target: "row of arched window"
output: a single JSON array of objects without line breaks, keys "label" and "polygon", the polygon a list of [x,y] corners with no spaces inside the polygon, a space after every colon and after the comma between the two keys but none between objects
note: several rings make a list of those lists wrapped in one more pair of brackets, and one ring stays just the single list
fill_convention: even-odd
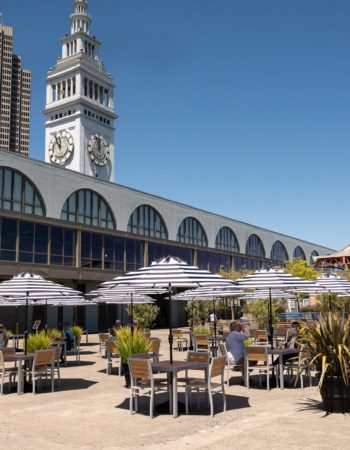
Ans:
[{"label": "row of arched window", "polygon": [[[39,192],[30,180],[22,174],[10,168],[0,168],[0,209],[8,210],[42,216],[46,215],[44,203]],[[86,189],[82,189],[71,194],[64,204],[61,213],[61,220],[110,229],[116,229],[116,223],[111,209],[105,200],[96,192]],[[130,233],[165,240],[169,239],[166,225],[163,219],[156,209],[149,205],[142,205],[134,210],[129,219],[127,230]],[[178,229],[176,240],[181,243],[203,247],[208,247],[208,240],[204,229],[198,220],[193,217],[187,217],[181,223]],[[215,248],[232,253],[239,253],[240,249],[236,235],[230,228],[225,226],[218,231],[215,243]],[[261,258],[267,258],[266,253],[261,239],[255,234],[251,234],[246,242],[245,255]],[[282,241],[276,240],[272,247],[270,255],[270,259],[277,262],[284,262],[290,258]],[[297,246],[293,253],[293,258],[306,259],[305,253],[301,247]],[[313,251],[311,256],[318,256],[317,252]]]}]

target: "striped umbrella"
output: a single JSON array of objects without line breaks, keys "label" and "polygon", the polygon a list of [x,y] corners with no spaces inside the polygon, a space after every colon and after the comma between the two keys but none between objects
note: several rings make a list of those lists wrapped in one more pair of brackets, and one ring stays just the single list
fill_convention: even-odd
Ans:
[{"label": "striped umbrella", "polygon": [[27,350],[27,342],[29,326],[28,311],[30,302],[41,300],[46,300],[50,299],[55,300],[62,300],[60,301],[75,299],[80,296],[83,300],[83,297],[81,293],[72,289],[46,279],[39,275],[27,272],[25,273],[21,273],[8,280],[4,281],[0,283],[0,294],[1,296],[15,300],[25,300],[26,304],[25,313],[25,322],[26,326],[25,337],[25,353]]},{"label": "striped umbrella", "polygon": [[[230,286],[215,286],[201,287],[183,292],[174,296],[173,299],[183,301],[195,300],[204,301],[212,300],[213,304],[214,324],[214,333],[215,339],[217,334],[216,311],[216,300],[219,299],[244,295],[244,293],[238,286],[232,285]],[[193,328],[193,322],[192,325]]]},{"label": "striped umbrella", "polygon": [[101,285],[105,287],[112,286],[129,286],[133,287],[138,286],[146,288],[151,288],[156,290],[160,288],[167,288],[167,296],[169,300],[169,338],[170,362],[173,363],[172,345],[173,347],[172,320],[172,289],[188,289],[201,286],[233,285],[232,282],[208,271],[199,269],[197,266],[191,266],[181,259],[177,257],[168,256],[154,262],[149,266],[144,267],[132,272],[127,273]]},{"label": "striped umbrella", "polygon": [[[252,293],[247,293],[242,297],[240,297],[244,300],[246,300],[269,299],[270,293],[269,289],[257,289]],[[272,299],[295,299],[296,297],[288,292],[276,289],[271,289],[271,295]]]},{"label": "striped umbrella", "polygon": [[243,278],[236,280],[238,286],[244,289],[250,290],[263,289],[267,289],[269,293],[268,299],[269,301],[269,335],[271,348],[273,348],[273,331],[272,308],[272,289],[283,289],[285,290],[300,289],[300,293],[304,289],[309,289],[317,286],[315,283],[295,276],[278,269],[269,269],[267,270],[260,270],[256,271],[252,274],[250,274]]},{"label": "striped umbrella", "polygon": [[331,312],[332,306],[332,302],[331,295],[332,293],[339,294],[343,294],[345,295],[350,293],[350,281],[346,280],[341,277],[337,275],[328,274],[318,277],[315,281],[319,287],[320,286],[328,292],[329,296],[328,301],[329,299],[329,308]]}]

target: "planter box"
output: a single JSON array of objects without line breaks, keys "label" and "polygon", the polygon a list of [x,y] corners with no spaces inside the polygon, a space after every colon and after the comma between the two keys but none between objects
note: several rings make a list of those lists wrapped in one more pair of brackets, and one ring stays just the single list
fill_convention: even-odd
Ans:
[{"label": "planter box", "polygon": [[327,412],[331,412],[350,413],[350,386],[345,385],[342,379],[336,378],[326,378],[323,382],[322,386],[320,390],[322,399],[323,400],[324,408]]}]

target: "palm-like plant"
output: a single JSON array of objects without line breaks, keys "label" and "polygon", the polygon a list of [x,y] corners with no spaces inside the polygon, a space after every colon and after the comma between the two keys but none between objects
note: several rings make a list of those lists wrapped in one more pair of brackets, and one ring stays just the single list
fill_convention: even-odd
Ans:
[{"label": "palm-like plant", "polygon": [[323,383],[326,378],[336,378],[342,381],[345,386],[349,386],[350,368],[350,316],[347,320],[337,312],[329,312],[320,314],[318,321],[306,323],[301,328],[302,337],[301,341],[305,346],[306,350],[301,359],[300,370],[306,367],[315,368],[320,375],[319,384],[320,389]]}]

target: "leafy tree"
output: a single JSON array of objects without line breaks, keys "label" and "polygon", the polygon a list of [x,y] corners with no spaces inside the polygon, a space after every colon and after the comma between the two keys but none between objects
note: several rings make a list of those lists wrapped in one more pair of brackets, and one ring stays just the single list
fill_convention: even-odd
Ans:
[{"label": "leafy tree", "polygon": [[229,271],[226,271],[222,268],[221,267],[218,274],[224,278],[229,279],[234,281],[240,278],[242,278],[246,276],[247,275],[254,273],[253,271],[244,269],[240,270],[237,270],[233,269]]},{"label": "leafy tree", "polygon": [[[157,305],[151,304],[137,304],[133,306],[133,317],[135,321],[145,328],[152,328],[159,313],[160,309]],[[128,314],[131,315],[131,307],[132,306],[128,305]]]},{"label": "leafy tree", "polygon": [[282,269],[286,272],[298,277],[308,280],[313,280],[317,278],[320,274],[313,265],[309,266],[308,265],[306,260],[296,259],[285,261],[285,267]]},{"label": "leafy tree", "polygon": [[200,324],[200,320],[203,319],[207,322],[209,314],[212,310],[214,308],[211,300],[206,301],[192,300],[188,301],[185,307],[188,315],[188,323],[191,327],[192,325],[196,326]]},{"label": "leafy tree", "polygon": [[350,296],[348,297],[340,297],[334,293],[324,293],[318,297],[319,302],[320,300],[320,305],[318,309],[319,309],[323,312],[329,312],[329,301],[331,301],[331,304],[332,312],[336,312],[340,313],[345,312],[343,311],[349,312],[350,308]]},{"label": "leafy tree", "polygon": [[[248,312],[252,314],[256,317],[258,324],[259,328],[268,328],[268,300],[264,299],[258,300],[252,300],[247,307]],[[278,321],[278,317],[279,313],[284,312],[286,308],[286,300],[272,300],[272,313],[273,325]]]}]

